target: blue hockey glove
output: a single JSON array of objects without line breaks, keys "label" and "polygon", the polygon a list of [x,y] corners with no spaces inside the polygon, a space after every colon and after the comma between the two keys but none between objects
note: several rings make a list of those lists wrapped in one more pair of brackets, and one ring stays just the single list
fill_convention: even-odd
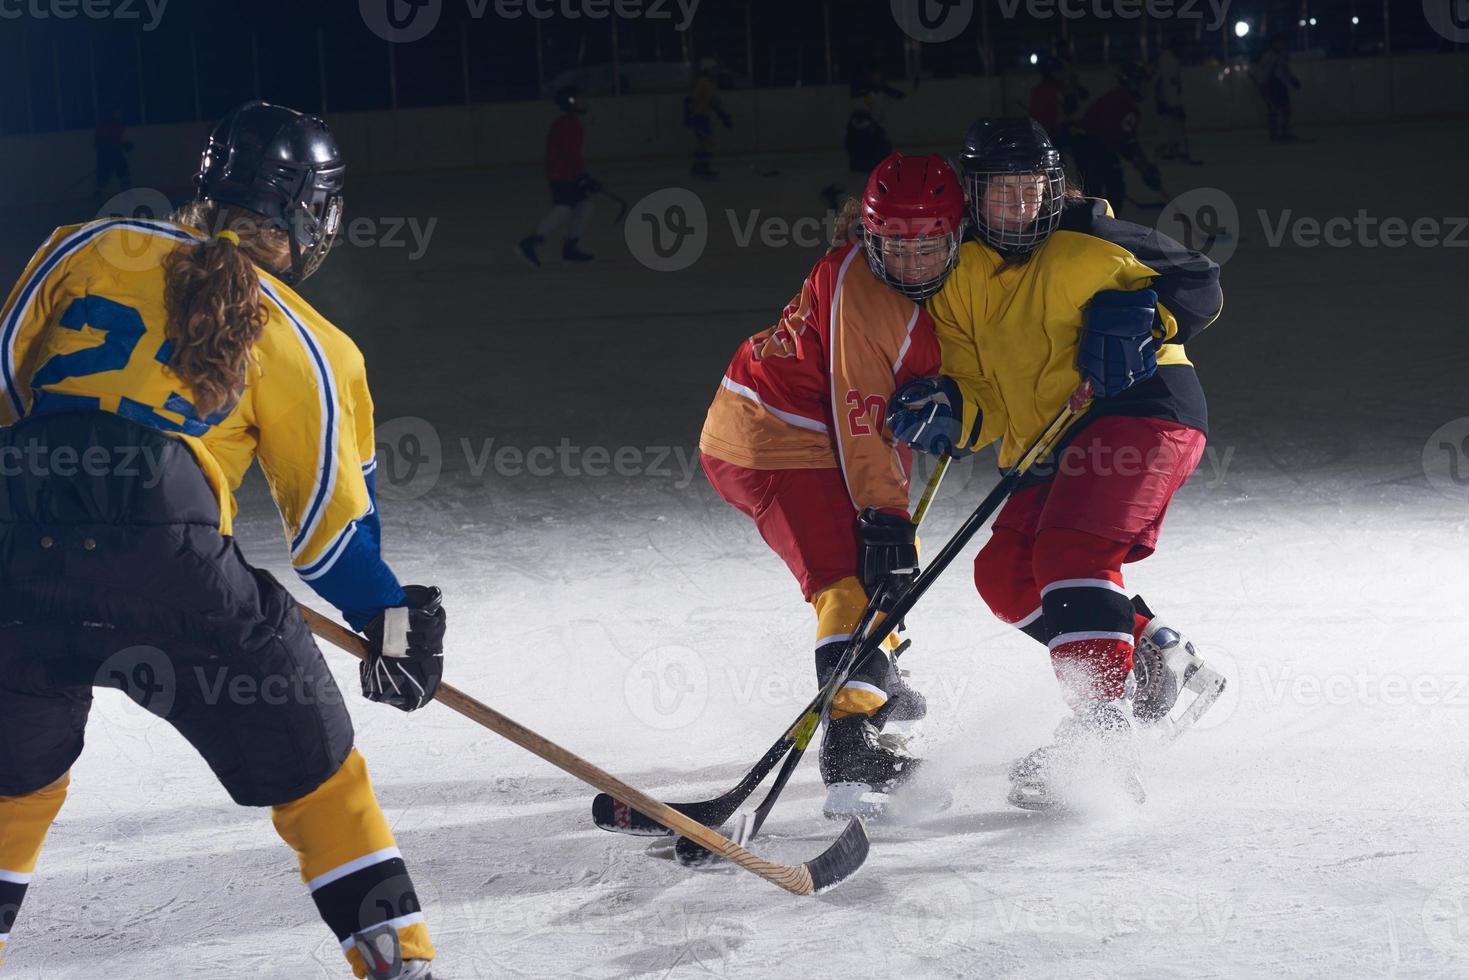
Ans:
[{"label": "blue hockey glove", "polygon": [[890,402],[887,423],[895,438],[917,450],[936,456],[947,454],[958,456],[966,455],[968,451],[957,447],[962,437],[963,401],[958,385],[949,377],[940,375],[932,378],[916,379],[901,386],[894,394]]},{"label": "blue hockey glove", "polygon": [[1157,294],[1151,288],[1133,291],[1104,290],[1095,294],[1083,315],[1083,326],[1077,358],[1077,368],[1083,379],[1091,381],[1098,395],[1112,397],[1151,377],[1157,369],[1157,353],[1153,327],[1156,317]]}]

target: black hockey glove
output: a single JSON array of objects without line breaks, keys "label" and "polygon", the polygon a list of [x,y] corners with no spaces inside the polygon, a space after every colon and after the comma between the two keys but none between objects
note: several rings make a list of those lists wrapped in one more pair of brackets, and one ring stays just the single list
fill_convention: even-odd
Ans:
[{"label": "black hockey glove", "polygon": [[860,575],[863,586],[870,597],[882,592],[883,598],[880,609],[890,609],[897,597],[917,576],[919,569],[915,539],[916,527],[908,518],[867,507],[859,514],[860,545]]},{"label": "black hockey glove", "polygon": [[387,609],[365,627],[364,632],[370,642],[369,657],[361,666],[362,693],[369,700],[387,704],[406,712],[416,711],[434,698],[443,674],[443,641],[447,621],[440,589],[409,584],[403,588],[407,597],[407,606]]}]

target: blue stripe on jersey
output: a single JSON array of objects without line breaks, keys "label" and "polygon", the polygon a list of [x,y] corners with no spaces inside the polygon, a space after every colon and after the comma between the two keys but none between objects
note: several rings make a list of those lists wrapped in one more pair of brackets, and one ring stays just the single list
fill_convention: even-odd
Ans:
[{"label": "blue stripe on jersey", "polygon": [[131,227],[183,241],[197,241],[201,239],[172,225],[135,218],[103,221],[88,225],[58,246],[36,271],[20,293],[9,317],[0,332],[0,385],[4,386],[17,418],[23,417],[25,412],[14,374],[13,349],[20,322],[36,290],[65,258],[108,230],[119,227]]},{"label": "blue stripe on jersey", "polygon": [[[292,323],[311,359],[320,384],[323,431],[319,453],[320,469],[316,489],[306,513],[302,516],[300,528],[291,543],[292,558],[297,558],[314,532],[334,489],[336,473],[337,420],[337,393],[335,384],[325,357],[314,338],[296,316],[269,285],[263,279],[261,285],[262,291]],[[345,528],[343,534],[327,547],[326,554],[342,544],[346,533]]]}]

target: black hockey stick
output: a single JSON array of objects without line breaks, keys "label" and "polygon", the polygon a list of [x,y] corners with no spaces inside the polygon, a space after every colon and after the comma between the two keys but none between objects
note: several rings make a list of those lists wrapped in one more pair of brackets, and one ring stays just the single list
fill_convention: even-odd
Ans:
[{"label": "black hockey stick", "polygon": [[[718,826],[728,820],[793,746],[800,743],[804,749],[803,731],[807,740],[819,721],[826,687],[806,707],[800,716],[764,754],[756,764],[731,790],[716,798],[699,802],[667,804],[672,808],[708,826]],[[665,836],[670,833],[664,825],[604,794],[600,794],[592,801],[593,820],[600,829],[639,836]],[[921,523],[929,510],[952,458],[944,455],[930,477],[915,513],[915,525]],[[863,635],[876,612],[876,600],[867,607],[856,635]],[[834,675],[844,681],[847,670]]]},{"label": "black hockey stick", "polygon": [[[1002,474],[1001,479],[934,559],[896,600],[886,615],[893,622],[901,621],[1010,495],[1033,464],[1046,455],[1075,418],[1084,411],[1091,397],[1091,385],[1084,382],[1020,460]],[[822,715],[828,709],[831,698],[857,663],[877,649],[885,632],[871,629],[873,607],[869,605],[868,614],[855,632],[837,672],[818,697],[822,699]],[[814,730],[812,725],[805,741],[793,748],[771,792],[761,804],[745,840],[753,837],[800,760]],[[714,860],[716,856],[694,841],[686,839],[678,842],[675,849],[677,858],[684,864],[699,865]]]}]

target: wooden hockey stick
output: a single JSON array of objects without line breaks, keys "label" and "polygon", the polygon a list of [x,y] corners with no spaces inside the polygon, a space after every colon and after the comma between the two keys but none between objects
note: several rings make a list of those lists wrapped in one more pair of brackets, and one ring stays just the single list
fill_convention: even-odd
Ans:
[{"label": "wooden hockey stick", "polygon": [[[861,867],[869,852],[869,841],[861,819],[854,819],[828,849],[810,861],[795,865],[784,865],[765,860],[713,830],[645,794],[450,685],[441,683],[434,698],[440,703],[514,743],[586,783],[649,816],[673,832],[688,837],[718,855],[798,896],[817,895],[838,885]],[[301,609],[314,635],[365,661],[368,655],[367,640],[306,606]]]}]

